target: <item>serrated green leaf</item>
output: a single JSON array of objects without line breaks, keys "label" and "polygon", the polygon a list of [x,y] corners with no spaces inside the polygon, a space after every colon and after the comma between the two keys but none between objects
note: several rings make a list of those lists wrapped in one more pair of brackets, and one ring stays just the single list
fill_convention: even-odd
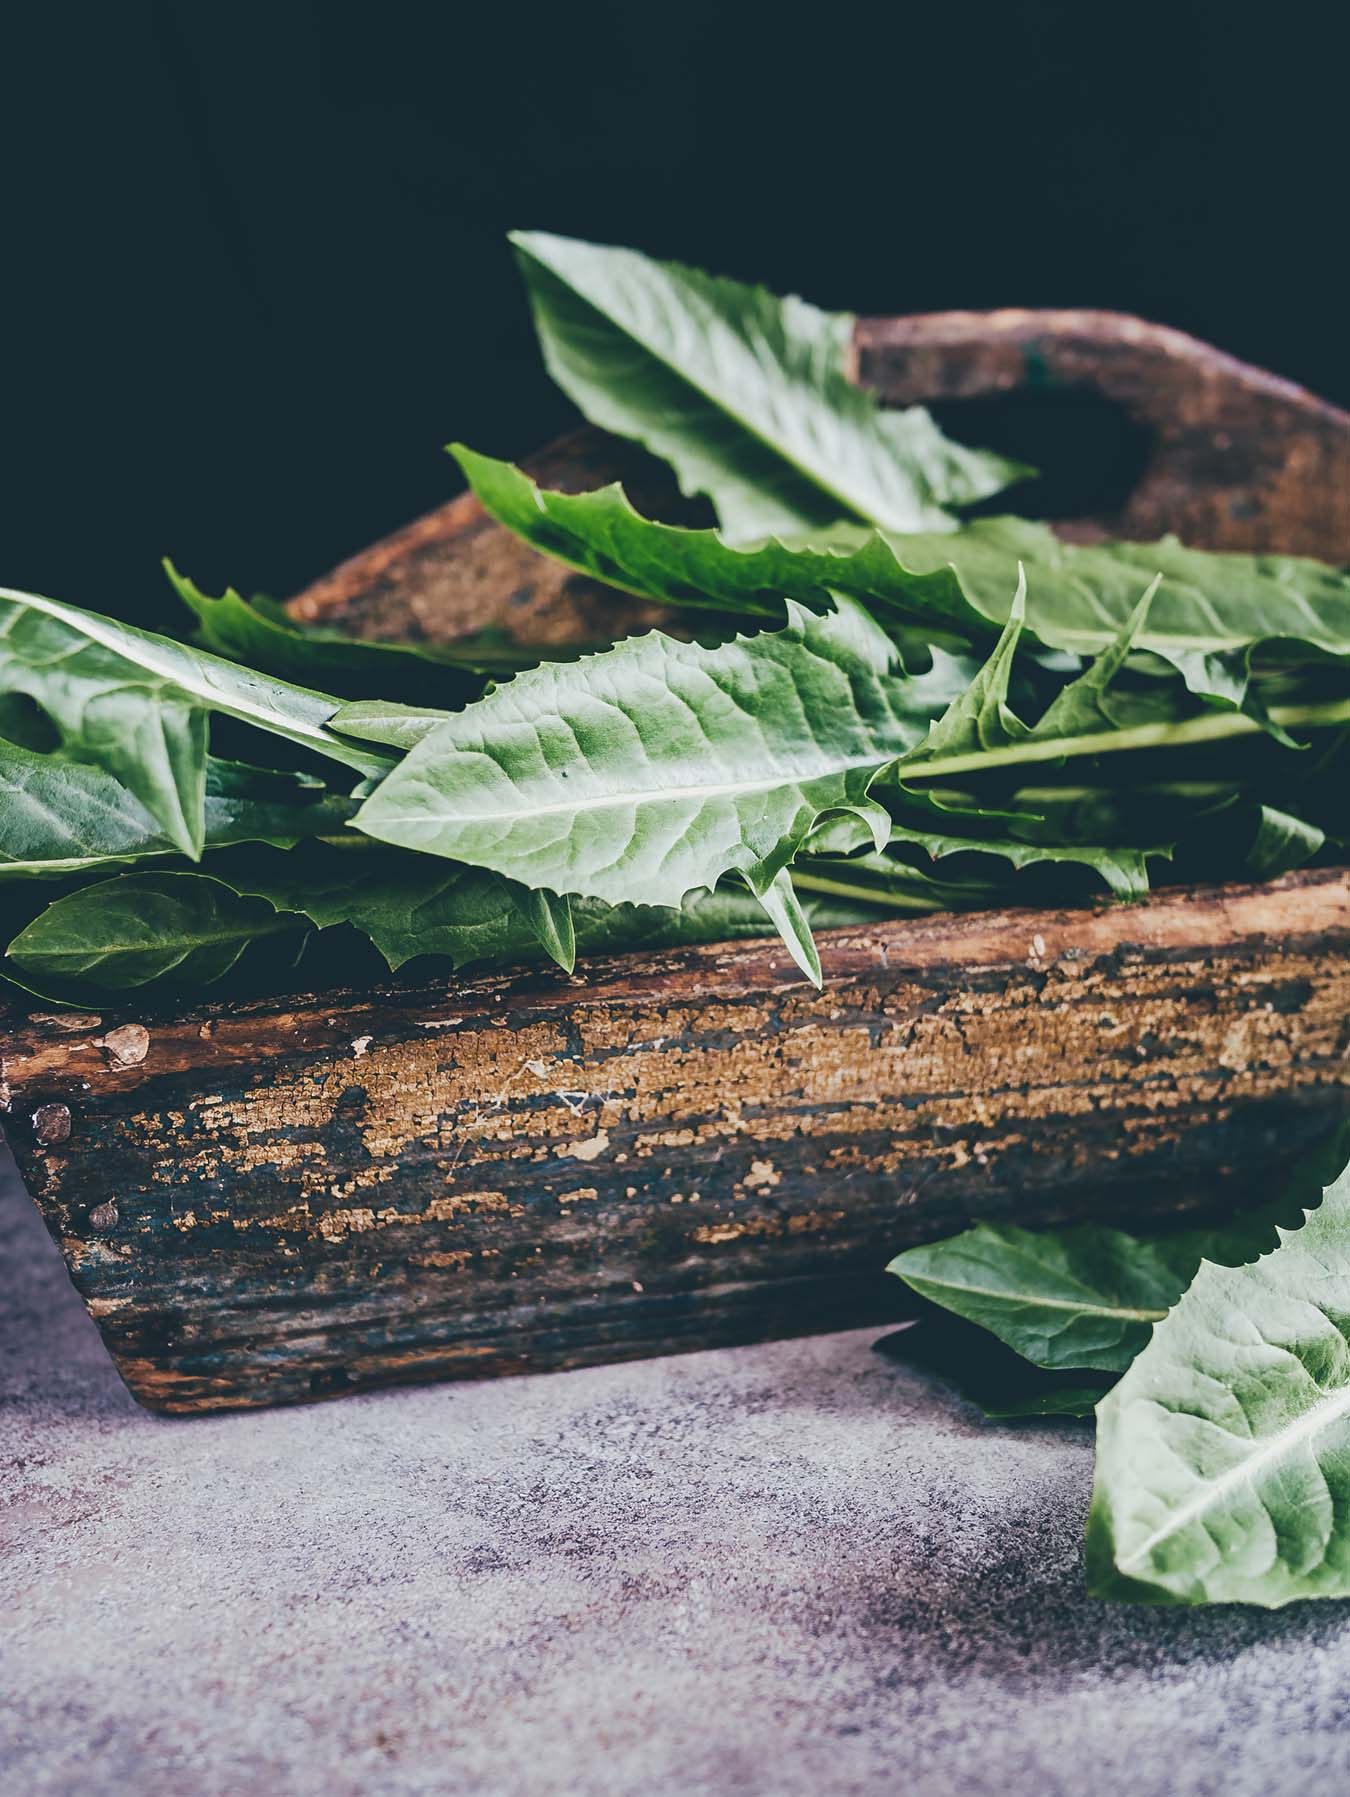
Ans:
[{"label": "serrated green leaf", "polygon": [[940,529],[952,522],[945,508],[985,498],[1027,471],[996,456],[969,450],[946,439],[923,409],[887,414],[846,376],[854,319],[640,254],[536,232],[517,232],[511,236],[527,283],[545,361],[555,380],[591,421],[642,444],[672,464],[683,492],[708,494],[730,539],[807,531],[846,517],[866,520],[898,530]]},{"label": "serrated green leaf", "polygon": [[[505,964],[535,958],[543,948],[525,889],[495,873],[400,851],[315,845],[303,858],[252,851],[244,855],[212,857],[211,869],[237,891],[263,898],[282,911],[302,913],[322,930],[347,923],[368,936],[393,970],[420,956],[445,956],[456,969],[485,960]],[[765,935],[767,922],[761,903],[747,891],[720,890],[692,895],[681,910],[574,900],[569,906],[575,943],[582,952],[617,952],[630,949],[655,949]],[[807,901],[808,918],[823,926],[855,922],[865,914],[859,907]]]},{"label": "serrated green leaf", "polygon": [[1088,1578],[1095,1594],[1168,1603],[1246,1602],[1272,1608],[1301,1598],[1350,1596],[1350,1176],[1345,1173],[1299,1230],[1283,1232],[1278,1247],[1249,1266],[1206,1265],[1098,1410],[1097,1468],[1087,1541]]},{"label": "serrated green leaf", "polygon": [[643,598],[746,615],[775,615],[780,595],[817,607],[826,588],[860,599],[895,631],[916,630],[940,641],[980,643],[1007,623],[1016,564],[1024,564],[1029,584],[1027,642],[1088,657],[1108,651],[1127,628],[1146,584],[1161,574],[1159,592],[1132,646],[1160,657],[1180,672],[1189,691],[1209,703],[1250,713],[1246,728],[1283,728],[1278,714],[1268,720],[1250,686],[1251,659],[1264,649],[1299,643],[1333,659],[1350,657],[1350,573],[1304,558],[1221,554],[1187,549],[1170,537],[1154,543],[1067,544],[1042,524],[1009,517],[976,520],[955,532],[888,534],[873,530],[814,534],[810,544],[774,540],[738,545],[717,532],[663,525],[638,515],[616,486],[577,496],[540,490],[518,469],[455,446],[454,451],[485,508],[536,548]]},{"label": "serrated green leaf", "polygon": [[196,873],[157,872],[120,875],[57,898],[10,943],[7,957],[31,979],[119,992],[166,980],[185,986],[209,985],[229,971],[252,942],[300,928],[301,919],[283,916],[263,902],[240,896],[218,880]]},{"label": "serrated green leaf", "polygon": [[367,774],[384,771],[389,761],[333,734],[326,726],[339,704],[335,698],[265,677],[175,642],[41,597],[0,589],[0,688],[33,698],[54,724],[70,757],[101,765],[135,795],[176,850],[196,859],[203,847],[208,715],[218,711]]},{"label": "serrated green leaf", "polygon": [[[821,609],[834,589],[866,602],[873,611],[936,638],[981,641],[996,634],[999,626],[966,599],[954,570],[942,566],[917,578],[902,567],[890,542],[878,531],[865,532],[859,546],[791,545],[772,537],[749,544],[731,543],[720,531],[672,526],[648,520],[635,511],[618,485],[574,495],[539,488],[521,469],[455,444],[450,448],[484,508],[531,546],[609,584],[642,597],[684,607],[706,607],[736,616],[782,619],[785,598]],[[1008,558],[1004,568],[1011,583],[1015,561]]]},{"label": "serrated green leaf", "polygon": [[202,645],[213,653],[290,681],[320,681],[335,694],[422,702],[453,710],[482,692],[486,675],[511,671],[523,664],[521,656],[491,655],[479,643],[460,646],[385,642],[347,637],[335,631],[303,629],[281,609],[245,599],[231,587],[218,597],[207,596],[166,558],[163,565],[173,587],[198,624]]},{"label": "serrated green leaf", "polygon": [[525,884],[619,902],[678,906],[684,896],[735,871],[762,895],[822,814],[851,808],[870,820],[875,841],[885,836],[890,820],[866,795],[876,771],[913,744],[964,681],[965,666],[941,657],[925,675],[898,672],[889,641],[861,610],[846,603],[822,616],[794,608],[789,628],[708,648],[652,633],[575,664],[540,667],[505,684],[426,736],[358,812],[357,827],[380,840],[494,869]]}]

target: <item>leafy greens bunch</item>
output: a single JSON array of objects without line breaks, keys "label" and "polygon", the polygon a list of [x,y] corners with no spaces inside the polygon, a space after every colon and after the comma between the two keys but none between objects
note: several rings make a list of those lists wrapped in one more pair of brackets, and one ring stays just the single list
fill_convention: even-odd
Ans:
[{"label": "leafy greens bunch", "polygon": [[[1344,851],[1350,754],[1350,575],[1304,558],[1205,554],[1176,543],[1073,545],[988,503],[1029,471],[948,439],[924,410],[884,411],[847,377],[853,319],[629,252],[527,233],[514,238],[549,371],[589,420],[650,450],[717,522],[698,529],[641,515],[617,486],[579,495],[542,490],[520,469],[457,445],[452,453],[487,511],[541,553],[672,611],[672,627],[576,655],[488,636],[444,647],[363,643],[299,625],[267,600],[208,596],[170,567],[192,634],[174,641],[38,596],[0,590],[0,905],[6,978],[49,999],[78,1001],[144,987],[207,988],[246,960],[258,980],[329,952],[347,978],[358,938],[393,967],[430,955],[457,967],[547,956],[569,971],[579,953],[779,932],[801,970],[821,980],[812,925],[1102,893],[1137,898],[1161,863],[1173,878],[1267,877]],[[1092,1228],[1047,1235],[991,1226],[901,1256],[893,1269],[948,1313],[954,1338],[922,1330],[942,1365],[963,1355],[992,1414],[1098,1414],[1100,1447],[1088,1560],[1096,1589],[1175,1603],[1350,1593],[1350,1193],[1344,1176],[1303,1226],[1279,1233],[1268,1216],[1226,1231],[1145,1237]],[[977,1325],[994,1332],[1003,1355],[967,1351]]]},{"label": "leafy greens bunch", "polygon": [[812,924],[1105,892],[1142,895],[1157,862],[1186,877],[1269,876],[1340,850],[1347,829],[1342,768],[1350,725],[1350,578],[1307,559],[1206,555],[1172,542],[1071,547],[1026,519],[962,515],[1029,471],[946,438],[925,410],[885,411],[847,378],[852,318],[628,252],[532,233],[515,237],[548,369],[588,418],[665,458],[685,493],[711,503],[717,527],[686,528],[639,515],[617,487],[580,495],[539,490],[521,470],[458,446],[453,453],[485,508],[534,547],[631,593],[676,606],[675,627],[565,658],[493,637],[442,647],[361,643],[300,627],[269,601],[209,596],[169,569],[195,627],[192,642],[173,641],[37,596],[0,590],[0,899],[8,978],[57,1000],[163,983],[182,991],[217,981],[247,953],[259,977],[277,978],[279,961],[365,937],[393,968],[424,954],[462,965],[547,955],[569,970],[578,952],[778,931],[803,972],[820,981]]}]

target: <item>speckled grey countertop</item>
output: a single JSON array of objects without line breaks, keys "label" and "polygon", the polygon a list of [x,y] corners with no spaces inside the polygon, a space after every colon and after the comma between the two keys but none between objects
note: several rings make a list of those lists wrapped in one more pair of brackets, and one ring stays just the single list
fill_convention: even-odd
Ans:
[{"label": "speckled grey countertop", "polygon": [[401,1797],[430,1792],[633,1797],[633,1793],[1093,1793],[1093,1797],[1343,1791],[1350,1787],[1350,1607],[1186,1614],[1110,1609],[1082,1596],[1078,1559],[1092,1448],[1085,1429],[987,1427],[923,1377],[870,1352],[878,1330],[500,1383],[413,1389],[288,1411],[170,1422],[141,1412],[123,1391],[27,1200],[11,1187],[0,1201],[0,1787],[8,1794],[133,1792],[136,1797]]}]

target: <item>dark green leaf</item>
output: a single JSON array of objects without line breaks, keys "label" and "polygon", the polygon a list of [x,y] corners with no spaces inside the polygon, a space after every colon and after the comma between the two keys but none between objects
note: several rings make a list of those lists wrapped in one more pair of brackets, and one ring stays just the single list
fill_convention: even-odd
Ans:
[{"label": "dark green leaf", "polygon": [[1101,1397],[1110,1389],[1111,1380],[1091,1373],[1042,1370],[990,1337],[985,1331],[954,1316],[935,1311],[873,1345],[889,1359],[940,1378],[992,1420],[1079,1418],[1090,1416]]},{"label": "dark green leaf", "polygon": [[[0,879],[60,878],[110,865],[178,852],[136,795],[103,769],[56,754],[38,754],[0,739]],[[357,807],[353,801],[326,793],[316,780],[207,758],[203,810],[205,847],[259,840],[286,847],[306,838],[342,829]]]},{"label": "dark green leaf", "polygon": [[1187,1288],[1203,1258],[1226,1261],[1252,1258],[1275,1239],[1277,1222],[1301,1214],[1293,1196],[1276,1207],[1211,1227],[1140,1234],[1089,1224],[1050,1231],[1031,1231],[1008,1225],[980,1224],[946,1241],[906,1250],[888,1268],[925,1298],[986,1329],[1038,1367],[1123,1371],[1147,1343],[1153,1325],[1161,1321]]},{"label": "dark green leaf", "polygon": [[332,692],[362,698],[385,697],[454,709],[482,693],[485,675],[521,666],[521,657],[495,659],[482,645],[444,646],[359,640],[333,631],[304,630],[280,608],[245,600],[232,588],[216,599],[204,594],[166,559],[164,565],[176,592],[197,620],[203,645],[216,654],[288,680],[321,682]]},{"label": "dark green leaf", "polygon": [[[457,968],[483,961],[506,963],[535,958],[543,945],[527,889],[492,872],[398,851],[359,847],[347,849],[315,845],[302,857],[258,852],[212,859],[212,869],[238,891],[261,897],[285,912],[301,912],[322,929],[348,923],[368,936],[393,969],[419,956],[444,956]],[[616,952],[636,948],[655,949],[766,934],[764,908],[748,892],[720,891],[692,895],[681,910],[574,900],[570,907],[575,943],[584,952]],[[821,924],[857,922],[861,912],[844,904],[815,905],[810,912]]]},{"label": "dark green leaf", "polygon": [[266,903],[241,897],[216,879],[192,873],[157,872],[119,875],[56,899],[9,944],[8,957],[34,980],[123,991],[166,980],[185,987],[210,984],[230,970],[249,946],[261,938],[299,929],[300,919],[280,915]]}]

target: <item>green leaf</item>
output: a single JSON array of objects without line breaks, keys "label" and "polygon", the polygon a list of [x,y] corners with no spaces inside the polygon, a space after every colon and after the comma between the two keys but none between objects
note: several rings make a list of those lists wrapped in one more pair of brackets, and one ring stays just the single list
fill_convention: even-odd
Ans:
[{"label": "green leaf", "polygon": [[390,701],[373,700],[353,702],[343,706],[331,721],[332,728],[344,735],[389,746],[402,752],[412,749],[434,730],[453,716],[452,712]]},{"label": "green leaf", "polygon": [[[1187,549],[1171,537],[1151,544],[1068,545],[1042,524],[1009,517],[976,520],[955,532],[892,534],[855,530],[831,542],[818,533],[811,545],[770,540],[739,547],[722,533],[665,525],[641,518],[616,486],[580,496],[541,491],[518,469],[456,446],[453,451],[486,509],[534,547],[638,596],[686,607],[704,605],[740,615],[775,616],[782,596],[818,607],[827,588],[862,601],[895,631],[918,630],[932,640],[980,643],[1008,622],[1014,569],[1020,560],[1028,574],[1027,639],[1046,648],[1088,656],[1110,650],[1130,624],[1144,586],[1161,574],[1159,592],[1132,644],[1177,668],[1195,696],[1229,709],[1255,705],[1248,686],[1253,655],[1292,642],[1341,660],[1350,655],[1350,574],[1306,558],[1217,554]],[[1243,728],[1270,727],[1257,706]]]},{"label": "green leaf", "polygon": [[7,956],[31,978],[61,984],[74,982],[108,991],[125,991],[170,978],[175,985],[198,986],[213,983],[232,968],[252,942],[299,928],[299,919],[280,915],[265,903],[239,896],[214,878],[192,873],[160,872],[119,875],[56,899],[10,943]]},{"label": "green leaf", "polygon": [[759,896],[764,912],[777,931],[799,969],[819,990],[824,984],[819,954],[804,905],[794,886],[789,869],[784,866]]},{"label": "green leaf", "polygon": [[1279,1203],[1217,1225],[1136,1234],[1091,1223],[1043,1232],[983,1223],[945,1241],[906,1250],[888,1268],[921,1296],[986,1329],[1035,1365],[1049,1370],[1084,1369],[1123,1371],[1147,1343],[1153,1325],[1161,1321],[1187,1288],[1204,1257],[1229,1263],[1255,1257],[1276,1238],[1278,1224],[1298,1217],[1306,1190],[1302,1181]]},{"label": "green leaf", "polygon": [[[53,753],[35,753],[0,738],[0,881],[28,878],[58,878],[110,865],[178,852],[134,794],[103,769]],[[327,793],[317,781],[301,775],[251,768],[212,757],[206,763],[203,815],[205,847],[260,840],[288,847],[304,838],[342,829],[356,808],[355,802]]]},{"label": "green leaf", "polygon": [[540,889],[519,887],[513,895],[516,904],[521,908],[532,934],[551,959],[567,973],[574,971],[576,956],[575,925],[570,898]]},{"label": "green leaf", "polygon": [[924,739],[904,757],[906,771],[933,761],[950,761],[1006,747],[1034,734],[1010,710],[1007,701],[1013,661],[1025,622],[1026,590],[1025,570],[1019,565],[1009,618],[993,651],[967,687],[952,702]]},{"label": "green leaf", "polygon": [[1300,1229],[1280,1232],[1279,1246],[1250,1266],[1201,1265],[1191,1286],[1099,1409],[1096,1477],[1087,1538],[1088,1578],[1094,1594],[1167,1603],[1243,1602],[1273,1607],[1301,1598],[1350,1596],[1350,1178],[1346,1172]]},{"label": "green leaf", "polygon": [[545,362],[555,380],[593,423],[641,443],[672,464],[683,492],[710,496],[729,539],[808,531],[849,516],[900,530],[942,529],[951,522],[945,507],[982,500],[1025,472],[1019,466],[948,441],[923,409],[887,414],[846,376],[854,319],[672,263],[656,262],[632,251],[598,246],[537,232],[517,232],[512,237],[529,290]]},{"label": "green leaf", "polygon": [[1081,676],[1062,688],[1033,727],[1023,722],[1008,705],[1009,682],[1026,619],[1025,570],[1019,566],[1018,584],[1002,634],[983,669],[926,736],[889,771],[886,782],[906,786],[914,780],[943,779],[1021,765],[1151,749],[1173,749],[1266,731],[1271,722],[1303,728],[1339,727],[1350,721],[1350,699],[1336,698],[1262,708],[1260,717],[1232,710],[1201,709],[1194,695],[1176,678],[1149,681],[1146,693],[1117,694],[1112,686],[1139,636],[1157,581],[1126,617],[1117,637]]},{"label": "green leaf", "polygon": [[340,702],[328,696],[266,678],[172,641],[41,597],[0,589],[0,689],[29,695],[53,721],[68,755],[104,767],[134,794],[175,848],[195,859],[203,847],[208,714],[215,710],[368,774],[385,771],[388,760],[336,736],[325,726]]},{"label": "green leaf", "polygon": [[[998,626],[965,598],[956,574],[945,566],[916,579],[899,564],[894,548],[880,532],[868,531],[858,547],[789,545],[774,537],[748,545],[733,544],[719,531],[666,525],[645,519],[634,510],[618,484],[578,496],[541,489],[520,469],[456,444],[450,448],[485,509],[533,547],[615,587],[649,599],[684,607],[709,607],[723,613],[781,620],[785,598],[819,609],[827,606],[831,589],[865,601],[870,609],[933,637],[980,641],[997,633]],[[1005,558],[1005,574],[1011,583],[1014,560]]]},{"label": "green leaf", "polygon": [[[396,850],[363,849],[356,838],[350,850],[315,844],[303,857],[257,852],[212,858],[212,870],[239,892],[262,897],[282,911],[302,913],[322,930],[347,923],[368,936],[393,970],[419,956],[444,956],[457,968],[484,961],[503,964],[536,958],[542,947],[562,960],[542,938],[527,890],[495,873]],[[765,935],[766,919],[761,903],[747,891],[720,890],[695,895],[679,910],[576,900],[569,907],[575,943],[583,952],[621,952]],[[808,905],[808,913],[820,925],[855,923],[866,913],[843,904]]]},{"label": "green leaf", "polygon": [[824,812],[853,808],[869,818],[875,841],[890,823],[866,792],[878,769],[913,745],[964,680],[964,667],[939,653],[926,675],[896,672],[891,644],[863,612],[847,603],[822,617],[794,608],[789,628],[708,648],[652,633],[575,664],[543,667],[518,676],[427,735],[363,805],[356,827],[381,840],[495,870],[529,885],[621,902],[671,906],[735,871],[761,896]]},{"label": "green leaf", "polygon": [[1269,880],[1303,865],[1319,853],[1326,841],[1325,830],[1269,803],[1258,807],[1257,832],[1248,856],[1248,864],[1255,878]]},{"label": "green leaf", "polygon": [[333,631],[304,629],[282,610],[256,599],[248,603],[232,587],[216,599],[206,595],[165,557],[163,565],[173,587],[197,621],[203,646],[216,654],[288,680],[321,680],[331,691],[363,698],[377,696],[455,708],[482,693],[485,675],[522,666],[522,656],[502,657],[475,643],[443,646],[358,640]]}]

